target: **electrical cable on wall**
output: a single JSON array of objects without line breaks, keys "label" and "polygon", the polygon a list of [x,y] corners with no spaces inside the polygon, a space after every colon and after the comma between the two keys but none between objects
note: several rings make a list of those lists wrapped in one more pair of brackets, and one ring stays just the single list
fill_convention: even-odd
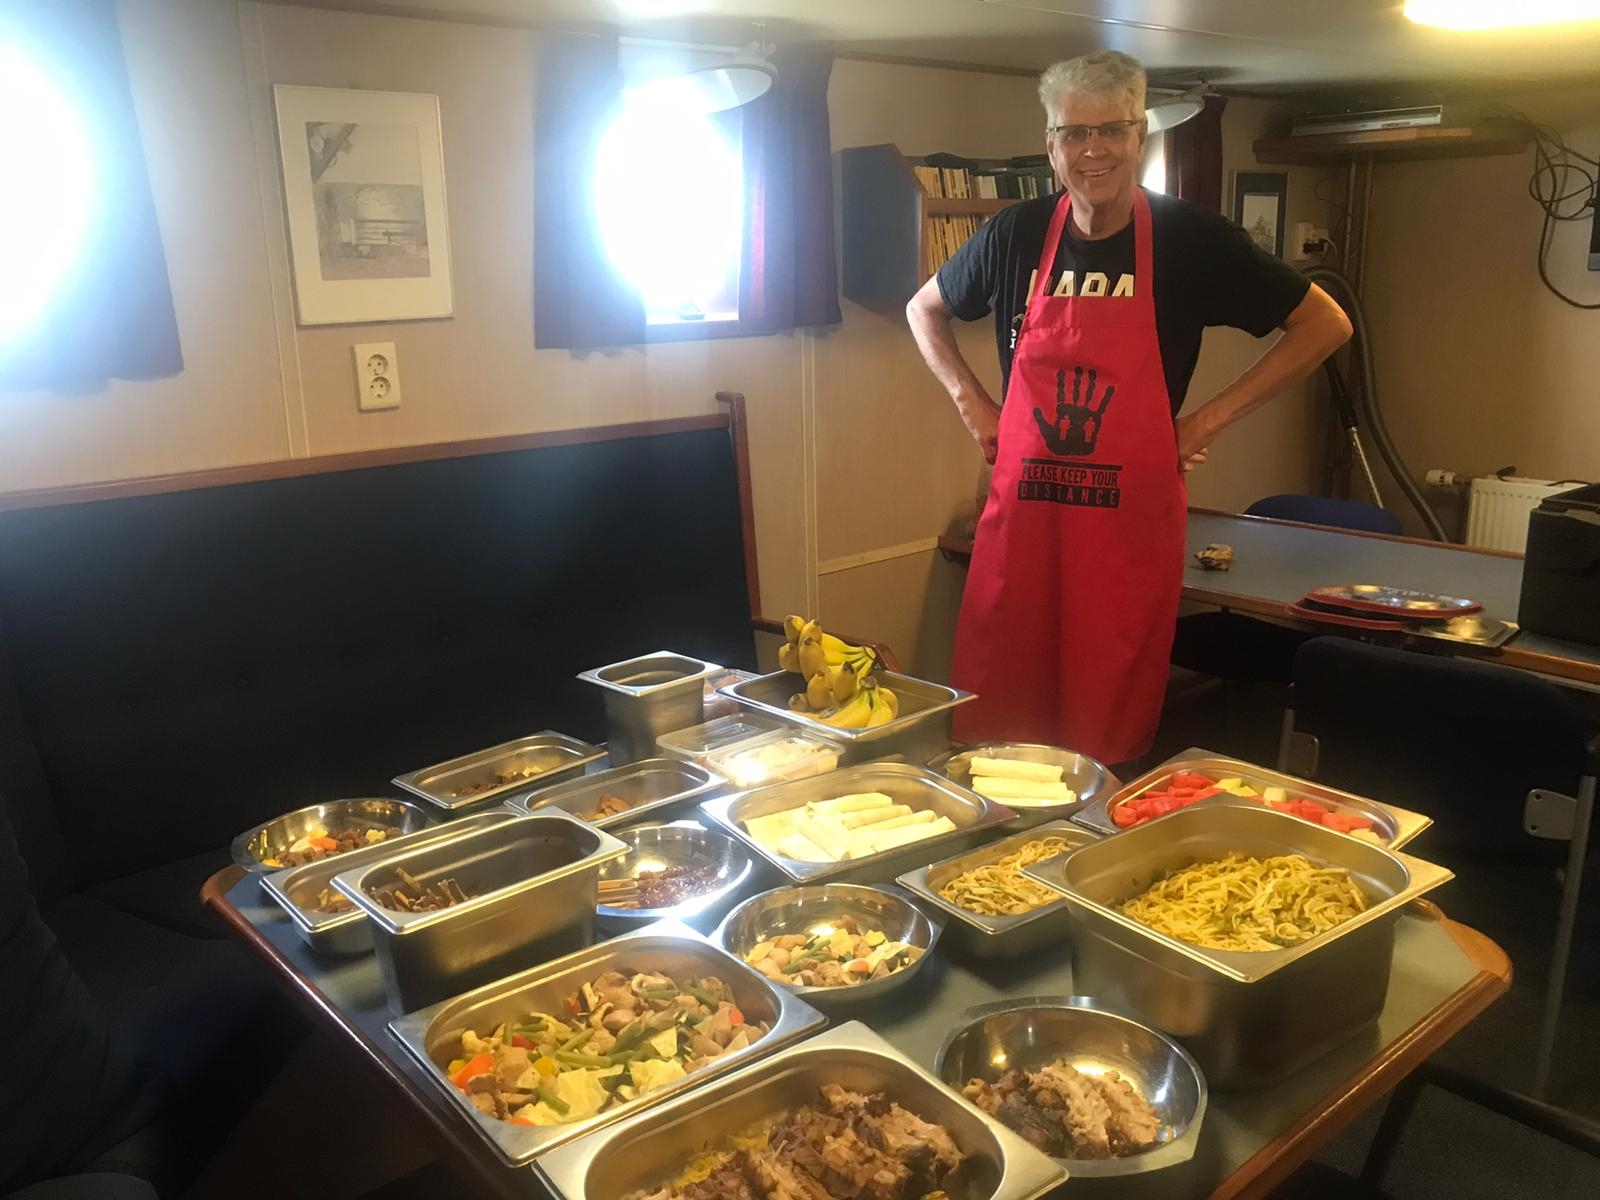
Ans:
[{"label": "electrical cable on wall", "polygon": [[1543,217],[1536,259],[1539,278],[1549,291],[1568,305],[1586,311],[1600,310],[1600,302],[1583,302],[1566,295],[1550,279],[1547,268],[1548,255],[1557,222],[1578,221],[1591,216],[1600,202],[1600,160],[1588,157],[1575,149],[1554,128],[1535,122],[1519,111],[1502,104],[1487,105],[1485,111],[1517,122],[1525,126],[1534,139],[1535,167],[1528,184],[1529,195],[1540,207]]}]

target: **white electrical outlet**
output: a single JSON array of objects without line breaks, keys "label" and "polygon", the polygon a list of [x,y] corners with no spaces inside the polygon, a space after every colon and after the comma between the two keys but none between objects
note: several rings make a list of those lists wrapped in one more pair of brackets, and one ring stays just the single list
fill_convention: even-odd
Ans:
[{"label": "white electrical outlet", "polygon": [[396,351],[394,343],[366,343],[353,346],[357,382],[358,406],[361,411],[377,411],[400,407],[402,396]]},{"label": "white electrical outlet", "polygon": [[1293,261],[1305,261],[1310,257],[1305,250],[1306,245],[1314,241],[1314,225],[1309,222],[1299,222],[1293,226],[1289,257]]}]

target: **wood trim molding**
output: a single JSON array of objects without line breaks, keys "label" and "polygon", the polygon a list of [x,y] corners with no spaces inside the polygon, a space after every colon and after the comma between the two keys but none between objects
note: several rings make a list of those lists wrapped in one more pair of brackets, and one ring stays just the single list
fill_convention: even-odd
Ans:
[{"label": "wood trim molding", "polygon": [[718,391],[714,396],[719,403],[727,405],[730,435],[732,439],[739,491],[747,589],[751,617],[761,614],[760,580],[751,466],[745,396],[740,392]]},{"label": "wood trim molding", "polygon": [[424,444],[211,469],[192,472],[0,494],[0,511],[72,504],[382,467],[406,463],[458,458],[732,427],[729,414],[715,413],[698,416],[567,429],[483,439]]}]

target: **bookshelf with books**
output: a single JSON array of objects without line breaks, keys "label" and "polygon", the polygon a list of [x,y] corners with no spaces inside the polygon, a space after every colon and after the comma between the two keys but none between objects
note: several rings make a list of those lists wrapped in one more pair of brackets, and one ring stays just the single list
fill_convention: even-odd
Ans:
[{"label": "bookshelf with books", "polygon": [[892,144],[843,149],[840,153],[842,220],[843,294],[861,303],[907,300],[987,219],[1009,205],[1053,191],[1054,177],[1044,156],[1005,160],[972,160],[937,154],[926,160],[906,157]]}]

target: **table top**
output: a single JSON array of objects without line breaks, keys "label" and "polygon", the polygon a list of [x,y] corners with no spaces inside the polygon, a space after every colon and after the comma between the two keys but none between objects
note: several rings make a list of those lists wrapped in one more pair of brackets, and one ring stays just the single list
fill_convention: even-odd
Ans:
[{"label": "table top", "polygon": [[[1308,629],[1323,628],[1290,619],[1284,609],[1314,587],[1340,583],[1374,583],[1473,599],[1483,604],[1486,617],[1515,622],[1519,606],[1523,561],[1520,555],[1423,540],[1343,530],[1276,519],[1193,508],[1189,510],[1183,598],[1236,611],[1284,620]],[[1600,685],[1600,648],[1520,630],[1506,645],[1494,651],[1428,639],[1428,648],[1452,652],[1581,684]],[[1212,542],[1231,545],[1236,555],[1230,571],[1207,571],[1193,560],[1193,552]],[[940,548],[955,558],[971,554],[970,540],[941,538]]]},{"label": "table top", "polygon": [[[1433,906],[1419,901],[1399,923],[1388,997],[1379,1021],[1279,1085],[1246,1093],[1213,1093],[1195,1161],[1183,1168],[1195,1177],[1191,1195],[1225,1198],[1264,1196],[1358,1114],[1372,1106],[1408,1073],[1470,1022],[1509,986],[1512,968],[1500,948],[1478,932],[1445,919]],[[299,939],[287,917],[263,892],[256,878],[230,866],[207,882],[201,896],[242,941],[265,959],[285,986],[317,1019],[358,1044],[376,1072],[420,1111],[448,1159],[482,1183],[485,1193],[538,1200],[547,1194],[533,1171],[505,1168],[387,1033],[388,1019],[376,962],[372,954],[332,959],[314,953]],[[1011,997],[1073,994],[1070,957],[1064,950],[1018,962],[961,963],[939,951],[925,969],[928,985],[897,994],[892,1007],[860,1017],[916,1062],[931,1069],[937,1049],[959,1013],[971,1006]]]}]

